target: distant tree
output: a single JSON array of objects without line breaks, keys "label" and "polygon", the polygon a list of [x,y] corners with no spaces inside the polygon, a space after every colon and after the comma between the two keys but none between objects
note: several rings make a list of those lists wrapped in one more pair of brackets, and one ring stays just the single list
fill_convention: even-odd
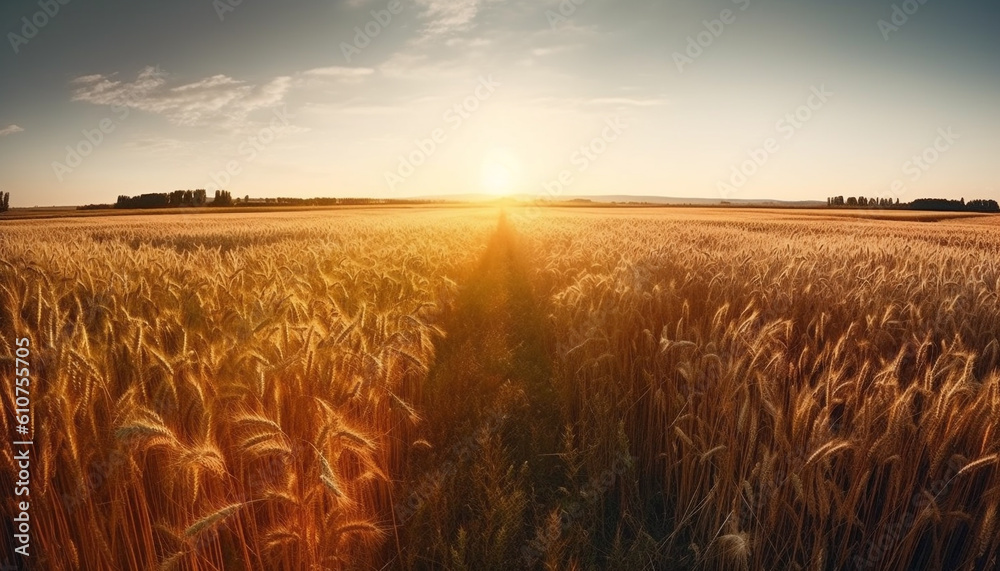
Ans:
[{"label": "distant tree", "polygon": [[973,212],[994,213],[1000,212],[1000,206],[996,200],[989,200],[977,199],[968,202],[966,205],[966,209]]},{"label": "distant tree", "polygon": [[171,207],[179,207],[183,205],[185,191],[181,190],[175,190],[169,194],[168,199],[168,205]]},{"label": "distant tree", "polygon": [[171,194],[165,193],[151,193],[132,197],[125,195],[120,195],[115,205],[115,208],[122,209],[139,209],[162,208],[171,206]]},{"label": "distant tree", "polygon": [[232,197],[230,191],[220,190],[216,190],[211,206],[220,207],[231,206],[233,203]]},{"label": "distant tree", "polygon": [[9,206],[10,192],[3,193],[5,192],[0,192],[0,212],[5,212],[9,210]]},{"label": "distant tree", "polygon": [[849,197],[847,200],[847,206],[856,207],[858,204],[858,199],[855,197]]}]

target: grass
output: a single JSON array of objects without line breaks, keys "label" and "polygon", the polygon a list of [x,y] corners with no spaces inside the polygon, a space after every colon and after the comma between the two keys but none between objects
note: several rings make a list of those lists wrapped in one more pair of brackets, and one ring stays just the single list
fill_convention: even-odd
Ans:
[{"label": "grass", "polygon": [[[1000,497],[1000,377],[1000,229],[993,218],[951,219],[929,224],[776,211],[628,209],[511,209],[498,225],[495,209],[415,209],[65,219],[5,224],[0,242],[0,367],[9,380],[14,337],[32,338],[35,458],[31,493],[37,563],[46,569],[994,569],[1000,547],[996,518]],[[6,447],[0,460],[0,487],[14,486],[14,456]],[[10,434],[14,391],[6,390],[2,430]],[[9,553],[10,532],[0,542]]]}]

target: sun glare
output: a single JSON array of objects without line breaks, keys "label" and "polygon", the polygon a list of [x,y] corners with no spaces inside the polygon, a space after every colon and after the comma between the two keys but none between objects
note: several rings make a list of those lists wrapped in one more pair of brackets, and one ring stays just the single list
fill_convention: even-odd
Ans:
[{"label": "sun glare", "polygon": [[484,192],[494,196],[507,196],[513,193],[518,182],[519,166],[516,157],[511,153],[504,151],[495,151],[487,155],[483,162],[481,172],[481,185]]}]

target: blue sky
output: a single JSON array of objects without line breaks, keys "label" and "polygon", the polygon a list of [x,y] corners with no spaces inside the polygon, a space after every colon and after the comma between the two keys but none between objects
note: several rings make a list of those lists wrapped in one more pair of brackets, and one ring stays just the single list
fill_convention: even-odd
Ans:
[{"label": "blue sky", "polygon": [[109,203],[118,195],[192,188],[226,188],[236,196],[358,196],[391,197],[475,193],[557,195],[620,194],[729,198],[823,199],[830,195],[890,196],[905,201],[927,196],[1000,198],[1000,183],[993,167],[1000,149],[1000,7],[989,1],[895,0],[824,2],[817,0],[555,0],[289,0],[280,3],[257,0],[179,0],[168,2],[125,0],[13,0],[0,6],[0,189],[11,192],[13,206]]}]

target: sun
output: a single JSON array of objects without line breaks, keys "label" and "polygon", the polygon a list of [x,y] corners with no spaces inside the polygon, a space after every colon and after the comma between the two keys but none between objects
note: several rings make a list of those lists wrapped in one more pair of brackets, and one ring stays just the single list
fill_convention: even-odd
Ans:
[{"label": "sun", "polygon": [[513,175],[507,167],[499,163],[487,162],[483,164],[482,173],[482,185],[484,190],[491,195],[500,196],[505,196],[511,192],[513,185]]},{"label": "sun", "polygon": [[481,186],[483,191],[488,194],[499,197],[508,196],[516,190],[520,168],[516,157],[508,151],[492,151],[484,158],[481,169]]}]

